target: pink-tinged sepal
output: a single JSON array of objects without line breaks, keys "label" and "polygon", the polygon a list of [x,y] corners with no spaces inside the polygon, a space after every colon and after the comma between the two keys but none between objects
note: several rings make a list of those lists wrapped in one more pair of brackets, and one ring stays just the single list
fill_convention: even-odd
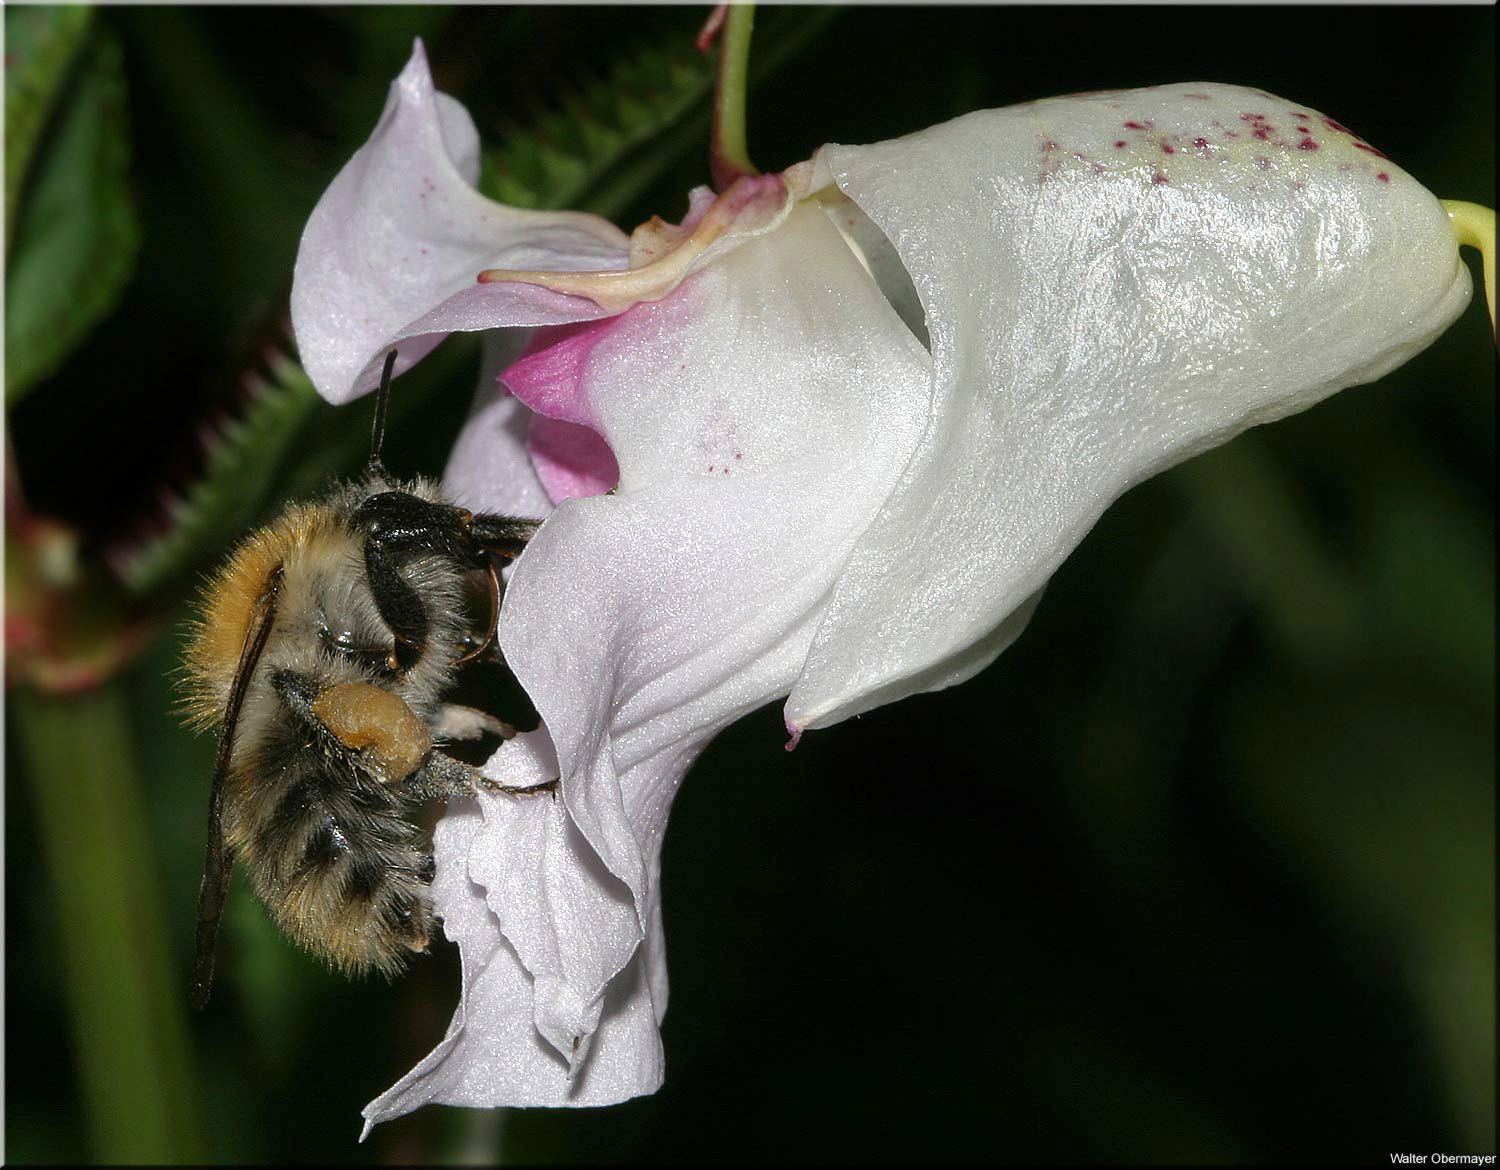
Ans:
[{"label": "pink-tinged sepal", "polygon": [[619,469],[612,450],[599,433],[600,421],[585,392],[584,374],[594,349],[616,322],[611,320],[537,330],[523,357],[499,375],[501,382],[536,414],[529,434],[529,448],[536,472],[554,502],[607,492],[618,483]]}]

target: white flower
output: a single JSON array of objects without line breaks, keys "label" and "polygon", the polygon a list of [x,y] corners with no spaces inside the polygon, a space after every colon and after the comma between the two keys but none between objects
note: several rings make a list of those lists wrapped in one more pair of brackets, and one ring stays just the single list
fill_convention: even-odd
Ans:
[{"label": "white flower", "polygon": [[1051,574],[1113,500],[1134,483],[1241,431],[1383,374],[1427,345],[1468,303],[1469,278],[1438,200],[1377,151],[1319,112],[1258,91],[1201,83],[1061,98],[979,113],[874,147],[831,146],[783,175],[743,180],[717,201],[699,191],[681,229],[655,221],[630,240],[592,216],[513,212],[475,194],[475,131],[459,105],[433,91],[419,45],[374,133],[313,212],[298,260],[293,313],[304,361],[323,395],[342,402],[371,387],[393,344],[406,367],[451,331],[552,324],[480,399],[448,467],[447,486],[467,506],[548,517],[512,576],[499,628],[507,659],[543,717],[543,730],[505,744],[485,768],[510,784],[562,775],[561,801],[490,798],[450,810],[437,831],[436,902],[464,956],[464,997],[449,1034],[427,1060],[365,1111],[371,1123],[425,1104],[604,1104],[656,1089],[664,1071],[657,1029],[667,994],[658,888],[661,837],[676,787],[706,742],[737,717],[783,695],[791,736],[976,674],[1018,634]]}]

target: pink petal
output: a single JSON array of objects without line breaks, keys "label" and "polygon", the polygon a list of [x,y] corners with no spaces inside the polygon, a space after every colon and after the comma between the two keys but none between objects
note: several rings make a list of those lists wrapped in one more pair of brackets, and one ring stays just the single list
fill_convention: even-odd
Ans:
[{"label": "pink petal", "polygon": [[536,473],[553,502],[602,494],[615,487],[619,480],[618,465],[608,445],[596,431],[581,425],[538,415],[532,421],[529,439],[529,449]]}]

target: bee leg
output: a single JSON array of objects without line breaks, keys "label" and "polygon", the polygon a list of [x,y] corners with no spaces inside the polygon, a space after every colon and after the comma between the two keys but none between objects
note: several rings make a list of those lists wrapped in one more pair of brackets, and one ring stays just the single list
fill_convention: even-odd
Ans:
[{"label": "bee leg", "polygon": [[432,753],[433,742],[430,730],[397,695],[368,683],[341,683],[319,689],[315,680],[289,670],[277,670],[269,678],[285,705],[303,720],[331,738],[324,741],[333,750],[345,752],[384,785],[402,784],[402,778],[413,774]]},{"label": "bee leg", "polygon": [[503,741],[513,738],[517,731],[508,724],[479,709],[453,704],[444,704],[438,711],[431,725],[434,739],[441,741],[469,740],[476,739],[488,734],[495,736]]},{"label": "bee leg", "polygon": [[540,525],[538,521],[523,519],[488,513],[475,513],[469,522],[465,534],[475,551],[492,554],[508,561],[518,556]]},{"label": "bee leg", "polygon": [[482,790],[514,796],[518,796],[548,792],[555,801],[560,783],[560,776],[549,781],[530,785],[506,785],[481,775],[477,778]]},{"label": "bee leg", "polygon": [[507,785],[490,779],[471,766],[435,750],[428,757],[419,768],[401,783],[402,794],[411,800],[423,800],[474,796],[481,792],[495,792],[516,796],[546,792],[556,793],[559,779],[538,784],[519,786]]}]

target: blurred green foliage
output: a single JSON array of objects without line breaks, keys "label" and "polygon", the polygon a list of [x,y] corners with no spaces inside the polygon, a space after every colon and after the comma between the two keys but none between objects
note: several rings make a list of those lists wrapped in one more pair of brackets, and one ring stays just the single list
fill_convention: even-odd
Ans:
[{"label": "blurred green foliage", "polygon": [[[286,943],[238,881],[226,915],[215,1004],[189,1020],[185,992],[213,744],[175,723],[171,682],[194,578],[245,528],[363,458],[369,410],[319,404],[286,354],[285,299],[299,231],[319,191],[371,128],[415,34],[425,37],[440,87],[469,103],[487,144],[485,188],[526,206],[581,206],[632,223],[683,212],[687,187],[705,181],[710,69],[690,49],[699,9],[6,9],[8,612],[72,642],[56,650],[89,686],[63,696],[20,686],[7,702],[7,1154],[10,1161],[322,1161],[957,1158],[1225,1162],[1382,1158],[1391,1150],[1495,1149],[1494,345],[1478,307],[1406,368],[1143,484],[1113,508],[1055,579],[1027,635],[976,681],[812,735],[789,757],[774,708],[741,722],[709,749],[675,809],[663,875],[672,964],[667,1085],[657,1096],[599,1112],[421,1110],[355,1145],[359,1108],[436,1043],[456,1000],[457,958],[446,946],[398,984],[346,984]],[[749,143],[761,167],[783,168],[827,141],[879,141],[975,108],[1057,93],[1199,77],[1258,85],[1336,114],[1443,196],[1494,205],[1492,9],[766,10],[758,20]],[[402,382],[385,454],[393,468],[438,472],[472,392],[475,347],[454,339]],[[62,540],[12,521],[21,498]]]},{"label": "blurred green foliage", "polygon": [[[55,368],[113,305],[132,270],[139,229],[127,189],[129,142],[121,51],[115,36],[101,31],[85,38],[86,10],[78,8],[12,10],[6,20],[9,51],[31,67],[7,73],[7,245],[5,339],[7,403],[13,401]],[[18,199],[16,186],[24,175],[28,187],[24,202]],[[48,134],[37,137],[50,119]]]}]

